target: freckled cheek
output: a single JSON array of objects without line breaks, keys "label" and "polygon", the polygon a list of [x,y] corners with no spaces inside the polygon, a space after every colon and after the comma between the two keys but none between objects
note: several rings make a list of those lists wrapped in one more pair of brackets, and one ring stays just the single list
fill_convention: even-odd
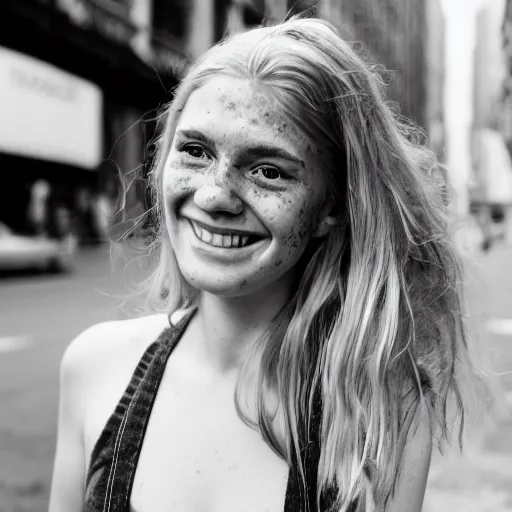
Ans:
[{"label": "freckled cheek", "polygon": [[301,230],[295,225],[292,230],[288,232],[286,236],[283,239],[283,243],[284,249],[288,252],[293,252],[305,246],[306,240],[307,231]]},{"label": "freckled cheek", "polygon": [[309,238],[310,230],[310,224],[307,219],[298,219],[296,214],[288,219],[288,222],[281,224],[281,238],[283,247],[287,251],[293,252],[305,246]]},{"label": "freckled cheek", "polygon": [[297,211],[295,208],[292,213],[292,223],[290,224],[290,228],[285,239],[285,245],[291,250],[295,250],[298,248],[305,246],[310,237],[312,231],[313,225],[314,210],[306,205],[304,205]]},{"label": "freckled cheek", "polygon": [[164,197],[167,202],[175,197],[178,197],[191,192],[193,188],[193,176],[188,173],[175,169],[169,169],[164,175],[162,184]]}]

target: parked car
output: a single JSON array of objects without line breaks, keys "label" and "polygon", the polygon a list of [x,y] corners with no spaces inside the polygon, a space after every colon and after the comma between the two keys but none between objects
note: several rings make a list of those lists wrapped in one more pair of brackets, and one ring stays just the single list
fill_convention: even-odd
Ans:
[{"label": "parked car", "polygon": [[0,271],[21,270],[29,269],[45,271],[58,272],[70,269],[76,249],[76,239],[72,234],[61,239],[54,239],[43,236],[27,236],[14,233],[8,226],[0,222]]}]

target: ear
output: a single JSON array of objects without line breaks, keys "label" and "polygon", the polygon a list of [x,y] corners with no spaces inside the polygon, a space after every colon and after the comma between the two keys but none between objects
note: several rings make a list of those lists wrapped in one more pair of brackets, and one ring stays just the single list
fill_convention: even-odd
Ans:
[{"label": "ear", "polygon": [[333,196],[327,196],[324,201],[316,217],[316,223],[312,227],[312,238],[321,238],[329,234],[333,227],[338,226],[343,226],[345,223],[345,216],[340,212],[340,208],[337,206]]},{"label": "ear", "polygon": [[316,227],[315,227],[311,236],[315,238],[320,238],[328,235],[332,228],[336,226],[340,226],[344,223],[341,217],[342,216],[329,214],[325,216],[317,222]]}]

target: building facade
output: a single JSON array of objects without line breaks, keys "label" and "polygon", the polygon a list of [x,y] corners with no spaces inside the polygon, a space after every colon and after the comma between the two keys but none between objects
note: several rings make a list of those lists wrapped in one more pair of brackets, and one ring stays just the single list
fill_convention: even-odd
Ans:
[{"label": "building facade", "polygon": [[505,68],[505,72],[503,82],[503,100],[504,104],[503,115],[503,132],[510,150],[512,153],[512,0],[506,0],[503,15],[501,29],[501,40],[503,51]]},{"label": "building facade", "polygon": [[361,42],[373,61],[383,65],[389,71],[384,77],[388,85],[389,99],[394,102],[401,113],[423,127],[427,125],[426,105],[427,101],[427,38],[428,34],[427,17],[427,0],[388,0],[376,2],[372,0],[319,0],[319,14],[326,19],[335,21],[343,30],[345,39]]},{"label": "building facade", "polygon": [[503,122],[501,117],[503,92],[505,84],[505,55],[503,49],[501,30],[505,4],[504,0],[496,0],[485,5],[478,10],[476,17],[476,36],[474,54],[473,125],[474,129],[492,128],[501,129]]},{"label": "building facade", "polygon": [[[0,219],[17,231],[27,231],[27,213],[31,187],[42,180],[50,187],[55,203],[74,214],[92,197],[102,196],[112,203],[119,193],[120,176],[129,177],[142,167],[146,148],[154,133],[156,112],[170,97],[170,92],[189,63],[222,36],[228,0],[18,0],[14,2],[0,2],[0,163],[4,177],[4,189],[9,191],[0,208]],[[125,204],[128,216],[130,208],[138,209],[145,192],[136,184],[129,193]]]},{"label": "building facade", "polygon": [[473,173],[470,191],[470,201],[475,209],[478,205],[499,202],[508,202],[507,197],[512,200],[512,191],[510,187],[511,172],[509,158],[504,148],[504,141],[511,141],[512,127],[507,112],[511,105],[504,94],[507,88],[506,69],[506,61],[501,30],[505,11],[505,0],[498,0],[482,6],[476,14],[476,35],[473,59],[473,115],[471,131]]},{"label": "building facade", "polygon": [[[439,0],[388,0],[380,2],[369,0],[20,0],[0,4],[0,78],[6,93],[0,101],[0,163],[18,209],[5,206],[0,209],[0,218],[19,229],[23,228],[29,188],[38,180],[44,180],[63,197],[59,200],[71,210],[90,193],[113,198],[118,195],[119,176],[129,176],[142,165],[147,147],[154,133],[156,111],[170,99],[170,92],[187,66],[223,36],[258,25],[265,19],[269,22],[283,20],[287,15],[303,12],[323,17],[339,25],[346,39],[362,42],[373,61],[383,64],[390,72],[385,77],[389,83],[388,96],[399,111],[427,129],[438,147],[443,145],[442,84],[443,73],[442,46],[442,14],[437,6]],[[129,194],[125,213],[132,218],[143,209],[143,185],[135,185]]]},{"label": "building facade", "polygon": [[426,4],[427,22],[426,57],[426,87],[425,128],[428,134],[430,146],[435,150],[440,160],[445,161],[446,157],[446,147],[447,137],[445,107],[446,63],[446,23],[440,0],[427,0]]}]

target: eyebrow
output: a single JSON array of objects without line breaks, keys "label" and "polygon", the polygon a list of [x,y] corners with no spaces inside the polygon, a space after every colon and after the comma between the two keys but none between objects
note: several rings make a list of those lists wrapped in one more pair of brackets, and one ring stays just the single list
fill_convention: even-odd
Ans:
[{"label": "eyebrow", "polygon": [[[304,168],[306,163],[303,160],[282,148],[260,143],[249,146],[243,150],[243,155],[247,158],[255,158],[274,157],[288,160],[297,164]],[[213,139],[205,134],[197,130],[184,129],[178,131],[177,135],[191,139],[195,139],[215,149],[216,145]]]},{"label": "eyebrow", "polygon": [[195,139],[199,141],[204,143],[209,146],[215,148],[216,146],[215,142],[209,137],[200,131],[194,130],[183,129],[178,131],[177,134],[178,136],[182,136],[189,139]]},{"label": "eyebrow", "polygon": [[251,146],[244,151],[244,154],[248,156],[246,157],[253,158],[272,157],[284,159],[288,160],[297,164],[301,166],[301,167],[305,167],[305,164],[303,160],[293,155],[284,149],[272,146],[261,144],[256,144],[258,145]]}]

